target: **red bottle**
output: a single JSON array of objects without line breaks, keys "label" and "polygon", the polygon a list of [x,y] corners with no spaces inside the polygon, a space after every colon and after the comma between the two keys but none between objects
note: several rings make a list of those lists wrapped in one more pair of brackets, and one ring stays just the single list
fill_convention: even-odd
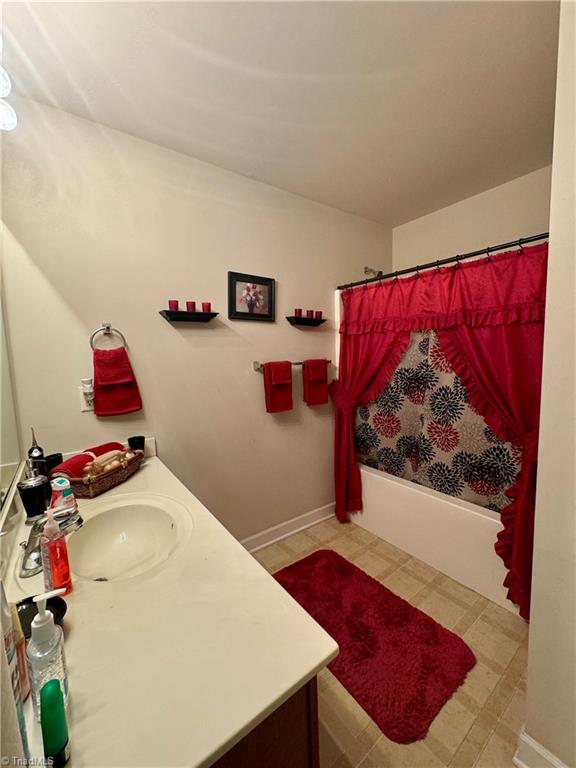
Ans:
[{"label": "red bottle", "polygon": [[52,510],[47,510],[48,520],[44,528],[41,548],[42,562],[44,573],[44,583],[46,591],[62,588],[66,589],[65,594],[69,594],[73,589],[65,536],[54,518]]}]

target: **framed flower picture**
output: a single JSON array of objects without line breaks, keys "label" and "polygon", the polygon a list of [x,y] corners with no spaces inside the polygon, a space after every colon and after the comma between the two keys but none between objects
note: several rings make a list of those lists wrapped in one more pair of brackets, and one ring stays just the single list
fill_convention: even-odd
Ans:
[{"label": "framed flower picture", "polygon": [[234,272],[228,272],[228,318],[235,320],[275,321],[275,279]]}]

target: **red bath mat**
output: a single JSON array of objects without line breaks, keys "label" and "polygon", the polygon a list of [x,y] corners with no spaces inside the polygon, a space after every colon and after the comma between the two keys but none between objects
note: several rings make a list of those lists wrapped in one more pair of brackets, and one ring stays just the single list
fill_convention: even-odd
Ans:
[{"label": "red bath mat", "polygon": [[376,723],[388,738],[398,743],[407,744],[424,738],[435,716],[464,680],[467,673],[477,663],[474,654],[460,638],[396,595],[332,550],[320,550],[276,573],[275,578],[340,645],[340,654],[328,667]]}]

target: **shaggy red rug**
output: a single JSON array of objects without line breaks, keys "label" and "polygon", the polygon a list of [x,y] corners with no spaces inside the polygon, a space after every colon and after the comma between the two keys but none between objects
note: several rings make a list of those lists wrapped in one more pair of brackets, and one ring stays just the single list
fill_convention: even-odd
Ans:
[{"label": "shaggy red rug", "polygon": [[467,673],[476,663],[475,655],[460,638],[414,607],[333,551],[320,550],[277,572],[274,577],[339,644],[341,653],[328,667],[390,740],[404,744],[424,738],[435,716],[464,680]]}]

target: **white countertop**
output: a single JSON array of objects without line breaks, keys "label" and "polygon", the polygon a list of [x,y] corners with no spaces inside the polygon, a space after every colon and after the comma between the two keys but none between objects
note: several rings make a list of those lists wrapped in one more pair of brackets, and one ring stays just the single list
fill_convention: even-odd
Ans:
[{"label": "white countertop", "polygon": [[[338,646],[332,638],[300,607],[157,457],[149,458],[133,478],[98,499],[136,492],[159,494],[175,499],[188,508],[194,523],[189,538],[160,569],[125,581],[97,582],[75,578],[73,592],[65,598],[69,607],[64,623],[70,690],[69,722],[72,754],[71,764],[74,768],[114,766],[209,766],[338,655]],[[16,548],[8,568],[6,583],[9,601],[43,591],[42,575],[23,580],[15,578],[20,548]],[[40,746],[38,728],[29,736],[36,755]],[[28,528],[16,540],[26,539]]]}]

